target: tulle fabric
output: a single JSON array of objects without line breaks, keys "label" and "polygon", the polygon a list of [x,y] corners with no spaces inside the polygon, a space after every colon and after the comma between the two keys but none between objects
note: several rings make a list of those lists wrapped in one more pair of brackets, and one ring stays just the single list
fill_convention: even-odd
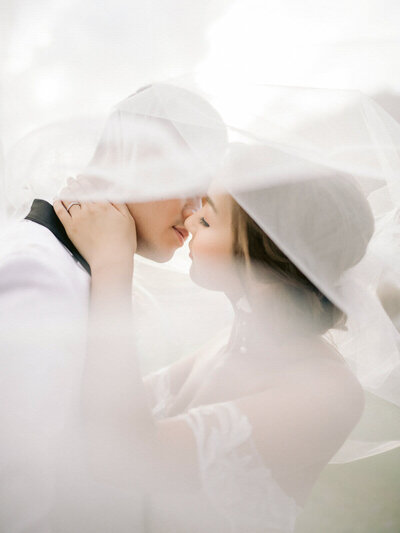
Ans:
[{"label": "tulle fabric", "polygon": [[[249,531],[260,532],[277,532],[288,533],[294,531],[296,518],[301,509],[293,498],[287,495],[274,478],[270,469],[265,464],[252,439],[252,426],[245,414],[231,401],[191,408],[177,418],[185,421],[191,429],[196,441],[199,471],[203,490],[211,509],[222,517],[229,531],[240,533]],[[169,367],[165,367],[145,378],[150,387],[152,412],[156,419],[162,419],[169,416],[175,400],[171,387]]]},{"label": "tulle fabric", "polygon": [[[400,444],[398,416],[400,382],[399,363],[398,298],[390,304],[382,293],[383,287],[398,287],[399,126],[371,100],[355,92],[259,86],[230,88],[230,95],[210,89],[206,95],[193,88],[200,99],[192,97],[193,85],[179,82],[156,84],[121,102],[101,126],[92,121],[58,123],[24,138],[5,158],[6,217],[24,214],[33,196],[52,197],[70,172],[83,182],[85,192],[79,200],[145,201],[206,193],[210,183],[231,195],[312,282],[347,315],[346,329],[327,331],[326,338],[336,345],[369,397],[361,422],[331,461],[348,462],[393,449]],[[207,502],[232,530],[262,530],[265,521],[277,531],[292,531],[298,508],[279,486],[252,438],[254,427],[233,401],[193,407],[184,412],[173,412],[191,430],[196,443],[198,468]],[[197,314],[198,304],[193,298],[185,300],[180,277],[170,280],[168,296],[163,293],[169,267],[155,267],[157,283],[141,295],[153,304],[161,297],[165,304],[156,318],[148,305],[147,328],[151,342],[141,348],[156,367],[161,357],[152,347],[167,349],[160,339],[163,332],[185,331],[187,346],[196,345],[190,326],[195,320],[203,324],[202,336],[209,338],[220,318],[220,309],[205,295],[201,305],[204,315]],[[268,314],[259,316],[259,328],[251,342],[262,345],[268,332],[276,368],[290,368],[279,334],[288,322],[275,300]],[[168,419],[174,396],[166,370],[155,376],[151,403],[155,420]],[[349,210],[342,196],[350,190],[363,199],[374,221],[369,232],[359,209]],[[364,237],[366,249],[358,252],[347,237],[354,228]],[[168,320],[176,288],[179,296],[179,324]],[[247,358],[248,371],[267,370],[259,358]],[[349,249],[356,254],[353,264],[342,263],[338,254]],[[177,358],[172,341],[164,360]],[[69,320],[68,313],[61,313],[59,329]],[[314,325],[302,318],[296,326],[310,328]],[[139,341],[142,328],[134,322],[133,329]],[[12,343],[17,333],[8,331]],[[311,460],[320,460],[317,449]],[[65,150],[66,138],[72,149]],[[44,427],[50,422],[44,414]],[[243,359],[236,367],[243,370]]]},{"label": "tulle fabric", "polygon": [[[333,302],[347,314],[347,331],[332,330],[328,333],[366,390],[399,407],[399,334],[397,320],[399,305],[398,291],[399,259],[398,237],[399,229],[398,206],[400,201],[399,166],[400,127],[393,118],[371,99],[356,91],[349,91],[239,84],[229,89],[209,86],[206,91],[200,90],[192,80],[182,79],[146,87],[117,104],[107,120],[82,120],[56,124],[33,133],[20,141],[5,158],[6,214],[23,215],[35,195],[51,199],[70,173],[79,176],[84,186],[81,199],[131,201],[142,201],[205,193],[210,183],[229,192],[308,278]],[[349,207],[359,191],[373,216],[373,229],[367,230],[368,225],[360,210]],[[354,249],[353,262],[346,266],[338,256],[348,249]],[[355,244],[347,237],[354,230],[363,235]],[[356,251],[368,242],[365,252]],[[303,217],[308,211],[315,216]],[[313,207],[317,198],[318,212]],[[62,192],[68,198],[68,188]]]}]

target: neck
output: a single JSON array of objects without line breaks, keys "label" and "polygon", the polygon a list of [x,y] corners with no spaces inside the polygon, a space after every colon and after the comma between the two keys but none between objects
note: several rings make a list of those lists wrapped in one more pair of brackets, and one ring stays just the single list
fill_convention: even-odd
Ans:
[{"label": "neck", "polygon": [[235,351],[257,353],[265,353],[265,351],[273,351],[276,347],[280,353],[283,345],[295,343],[297,339],[308,337],[311,332],[307,327],[307,323],[286,294],[285,287],[276,283],[270,283],[255,287],[245,295],[244,291],[228,296],[234,309],[235,317],[229,346]]}]

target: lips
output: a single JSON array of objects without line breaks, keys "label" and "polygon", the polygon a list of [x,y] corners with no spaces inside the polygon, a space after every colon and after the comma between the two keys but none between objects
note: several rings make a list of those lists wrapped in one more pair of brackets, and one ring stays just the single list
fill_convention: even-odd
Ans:
[{"label": "lips", "polygon": [[173,228],[178,237],[180,241],[181,245],[183,245],[189,234],[187,230],[183,227],[175,226],[173,226]]}]

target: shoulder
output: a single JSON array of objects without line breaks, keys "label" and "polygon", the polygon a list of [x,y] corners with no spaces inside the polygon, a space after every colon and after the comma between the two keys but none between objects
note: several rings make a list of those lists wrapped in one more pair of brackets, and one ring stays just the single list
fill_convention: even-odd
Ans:
[{"label": "shoulder", "polygon": [[32,317],[36,313],[41,316],[50,316],[53,312],[58,314],[63,311],[80,310],[86,307],[89,296],[90,278],[86,272],[77,265],[71,255],[55,237],[51,232],[37,224],[26,221],[22,221],[0,236],[0,312],[2,316],[14,316],[29,309]]},{"label": "shoulder", "polygon": [[0,233],[0,250],[2,257],[8,253],[31,254],[47,252],[53,255],[63,253],[69,253],[48,228],[29,220],[21,220],[11,224]]},{"label": "shoulder", "polygon": [[293,368],[292,375],[292,385],[295,381],[298,387],[307,393],[318,401],[320,410],[326,410],[331,416],[336,417],[345,425],[354,425],[360,417],[364,408],[364,392],[361,385],[341,355],[334,346],[325,341],[318,339],[304,345],[306,357]]},{"label": "shoulder", "polygon": [[51,280],[55,278],[68,284],[76,278],[89,279],[88,275],[78,266],[70,253],[47,228],[27,220],[22,220],[7,228],[0,236],[0,267],[2,274],[18,279],[22,276],[24,280],[41,277]]},{"label": "shoulder", "polygon": [[334,391],[336,395],[340,394],[344,401],[351,399],[354,407],[362,408],[364,395],[361,385],[341,354],[337,351],[335,347],[325,342],[319,342],[316,347],[316,355],[315,359],[311,360],[306,367],[307,371],[320,380],[322,387],[327,387],[327,391]]},{"label": "shoulder", "polygon": [[241,409],[249,417],[256,435],[264,442],[274,434],[277,440],[287,441],[291,439],[298,443],[302,440],[326,450],[327,456],[335,451],[358,422],[364,409],[364,393],[360,384],[343,360],[336,356],[333,348],[323,344],[314,343],[308,347],[311,352],[299,359],[283,373],[274,385],[255,395],[246,397],[236,402]]}]

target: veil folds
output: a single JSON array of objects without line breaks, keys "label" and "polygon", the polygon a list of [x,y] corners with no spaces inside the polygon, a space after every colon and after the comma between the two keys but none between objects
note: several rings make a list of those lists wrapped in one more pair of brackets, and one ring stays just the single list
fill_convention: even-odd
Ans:
[{"label": "veil folds", "polygon": [[[329,330],[326,335],[337,347],[368,394],[368,399],[363,418],[334,461],[347,462],[392,448],[400,444],[400,427],[376,429],[377,418],[387,420],[385,413],[392,412],[392,421],[399,419],[400,395],[399,283],[400,125],[372,100],[359,92],[290,87],[242,86],[201,90],[192,83],[179,81],[153,84],[119,103],[106,120],[84,120],[52,125],[21,140],[8,154],[5,165],[5,188],[8,198],[8,212],[22,214],[33,197],[39,195],[51,199],[67,176],[73,174],[84,180],[85,190],[82,200],[144,201],[205,194],[210,183],[228,192],[308,279],[347,316],[346,330]],[[181,308],[182,329],[190,336],[190,322]],[[156,282],[151,287],[156,301],[162,291]],[[214,296],[202,293],[202,305]],[[172,279],[168,300],[174,297],[174,283]],[[161,279],[160,272],[154,265],[154,278]],[[181,288],[183,273],[177,282]]]}]

